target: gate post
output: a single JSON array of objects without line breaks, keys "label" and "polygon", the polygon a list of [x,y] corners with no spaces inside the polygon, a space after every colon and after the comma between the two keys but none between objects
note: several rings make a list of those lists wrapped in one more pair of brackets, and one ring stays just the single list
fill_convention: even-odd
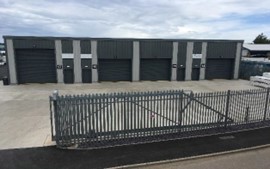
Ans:
[{"label": "gate post", "polygon": [[229,107],[230,97],[230,92],[232,91],[228,90],[227,95],[226,104],[225,117],[225,123],[224,127],[227,128],[228,116]]},{"label": "gate post", "polygon": [[[51,121],[52,129],[51,129],[53,133],[53,125],[55,128],[55,136],[54,141],[55,139],[58,146],[59,138],[59,128],[58,117],[59,117],[58,113],[57,102],[59,95],[58,90],[54,90],[52,95],[53,109],[53,115],[51,115]],[[54,119],[54,125],[53,122],[53,117]]]},{"label": "gate post", "polygon": [[270,88],[267,88],[267,92],[265,105],[264,116],[263,120],[265,121],[266,119],[267,110],[268,106],[268,102],[269,98]]}]

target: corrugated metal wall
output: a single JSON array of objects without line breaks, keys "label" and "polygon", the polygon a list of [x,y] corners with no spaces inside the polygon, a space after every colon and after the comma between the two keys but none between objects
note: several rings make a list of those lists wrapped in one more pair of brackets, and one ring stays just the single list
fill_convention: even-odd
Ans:
[{"label": "corrugated metal wall", "polygon": [[25,39],[17,39],[13,40],[13,42],[14,48],[19,49],[29,49],[33,48],[42,49],[54,49],[55,47],[54,40],[37,39],[23,40]]},{"label": "corrugated metal wall", "polygon": [[209,42],[207,46],[207,58],[235,58],[236,56],[236,43],[234,42]]},{"label": "corrugated metal wall", "polygon": [[116,40],[117,54],[116,52],[117,59],[131,59],[133,56],[133,42],[129,40],[118,40],[117,42]]},{"label": "corrugated metal wall", "polygon": [[202,48],[202,42],[194,42],[193,53],[196,54],[201,54]]},{"label": "corrugated metal wall", "polygon": [[172,50],[173,46],[172,42],[168,41],[156,41],[152,40],[154,41],[140,41],[140,58],[172,58]]},{"label": "corrugated metal wall", "polygon": [[97,50],[98,58],[101,59],[101,58],[104,59],[111,59],[116,58],[116,45],[115,41],[111,40],[99,40],[97,46]]},{"label": "corrugated metal wall", "polygon": [[131,59],[133,55],[133,42],[129,40],[99,40],[98,43],[97,52],[98,54],[98,58],[103,59]]},{"label": "corrugated metal wall", "polygon": [[89,40],[83,40],[81,41],[80,42],[81,50],[81,54],[91,54],[91,41]]},{"label": "corrugated metal wall", "polygon": [[72,40],[62,40],[62,53],[73,53],[73,44]]},{"label": "corrugated metal wall", "polygon": [[179,42],[178,49],[178,56],[177,54],[178,58],[178,67],[183,68],[185,68],[186,64],[186,57],[187,47],[187,43],[185,42]]}]

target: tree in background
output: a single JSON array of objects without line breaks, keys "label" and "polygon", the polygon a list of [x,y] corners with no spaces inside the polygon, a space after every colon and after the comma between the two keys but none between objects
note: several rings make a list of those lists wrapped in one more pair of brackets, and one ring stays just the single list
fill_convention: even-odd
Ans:
[{"label": "tree in background", "polygon": [[254,44],[270,44],[270,39],[268,39],[268,37],[262,33],[260,34],[253,40]]}]

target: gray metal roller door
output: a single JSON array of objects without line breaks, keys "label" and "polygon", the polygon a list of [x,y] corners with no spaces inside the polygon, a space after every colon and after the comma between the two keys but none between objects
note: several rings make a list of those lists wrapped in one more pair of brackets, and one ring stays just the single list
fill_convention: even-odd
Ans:
[{"label": "gray metal roller door", "polygon": [[143,80],[170,80],[171,68],[171,59],[141,59],[140,66],[140,79]]},{"label": "gray metal roller door", "polygon": [[232,79],[233,73],[234,63],[234,59],[207,59],[206,68],[206,79]]},{"label": "gray metal roller door", "polygon": [[98,65],[99,81],[131,81],[132,72],[131,59],[99,59],[98,61]]},{"label": "gray metal roller door", "polygon": [[56,73],[56,67],[54,50],[40,49],[18,49],[14,52],[16,52],[16,58],[17,74],[18,82],[19,84],[26,83],[55,83],[57,82]]}]

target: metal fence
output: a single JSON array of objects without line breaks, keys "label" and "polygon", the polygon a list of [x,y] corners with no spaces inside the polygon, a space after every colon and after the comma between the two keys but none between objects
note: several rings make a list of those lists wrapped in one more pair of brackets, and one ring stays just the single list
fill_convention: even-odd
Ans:
[{"label": "metal fence", "polygon": [[0,81],[5,77],[9,76],[8,75],[8,70],[7,65],[0,65]]},{"label": "metal fence", "polygon": [[237,131],[245,129],[251,129],[261,127],[270,126],[269,89],[255,89],[257,90],[227,91],[207,93],[198,93],[188,92],[181,90],[146,92],[122,93],[78,95],[70,95],[60,96],[56,93],[50,97],[51,113],[52,136],[59,147],[87,148],[102,147],[167,140],[191,137]]},{"label": "metal fence", "polygon": [[249,80],[251,76],[262,76],[264,72],[270,72],[270,63],[268,62],[249,61],[244,60],[244,61],[242,60],[240,65],[240,69],[239,78]]}]

